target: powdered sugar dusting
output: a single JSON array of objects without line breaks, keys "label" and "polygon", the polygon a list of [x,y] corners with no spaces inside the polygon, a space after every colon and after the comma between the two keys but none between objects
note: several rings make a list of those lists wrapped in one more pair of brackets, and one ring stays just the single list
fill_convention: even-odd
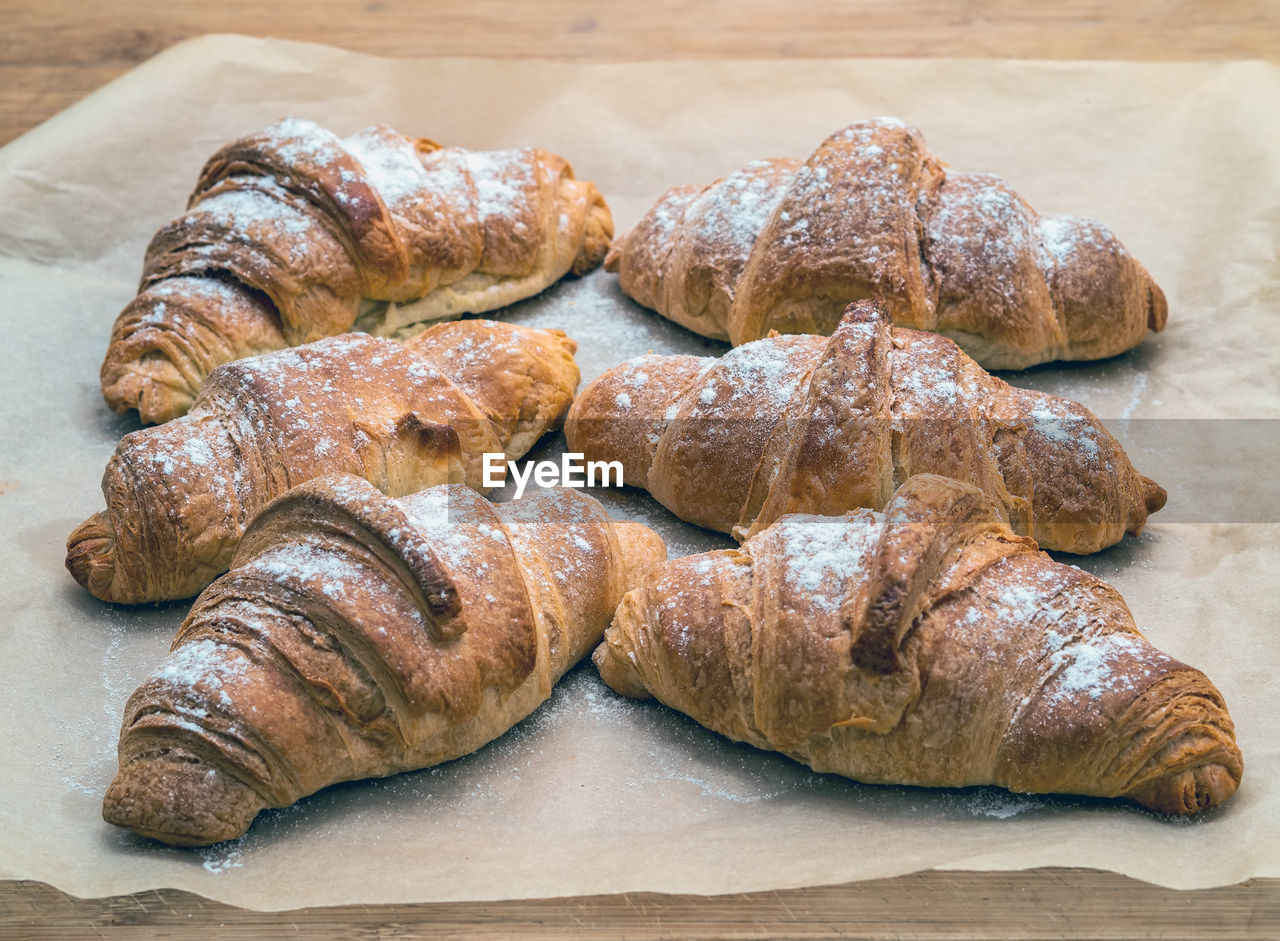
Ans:
[{"label": "powdered sugar dusting", "polygon": [[648,246],[655,256],[662,256],[669,246],[677,228],[682,222],[691,200],[690,194],[679,189],[666,191],[646,213],[636,231],[645,234]]},{"label": "powdered sugar dusting", "polygon": [[989,393],[981,381],[983,376],[980,370],[963,368],[964,362],[957,356],[939,355],[939,346],[928,341],[918,342],[909,339],[904,345],[890,350],[889,359],[894,397],[894,415],[898,418],[922,415],[927,417],[938,414],[939,407],[949,411],[955,408],[978,408],[984,406]]},{"label": "powdered sugar dusting", "polygon": [[430,548],[450,567],[473,572],[481,578],[488,570],[490,564],[484,559],[489,550],[476,536],[483,536],[495,542],[507,544],[508,540],[502,529],[494,525],[491,513],[483,499],[458,487],[439,486],[400,499],[400,506],[418,530],[418,535],[407,538],[427,538]]},{"label": "powdered sugar dusting", "polygon": [[720,358],[715,369],[706,375],[707,384],[699,389],[699,397],[710,391],[711,401],[703,400],[705,405],[715,401],[717,392],[724,393],[721,407],[729,407],[731,403],[741,398],[758,398],[763,394],[764,399],[779,408],[789,402],[801,380],[806,378],[806,370],[796,368],[788,352],[788,346],[774,339],[762,339],[736,347]]},{"label": "powdered sugar dusting", "polygon": [[245,241],[269,242],[286,250],[291,261],[299,263],[308,257],[308,243],[319,235],[318,224],[311,214],[292,204],[287,192],[270,178],[232,177],[227,182],[244,184],[242,188],[219,189],[202,198],[182,220],[186,225],[196,224],[202,216],[215,223],[229,234]]},{"label": "powdered sugar dusting", "polygon": [[551,577],[560,589],[576,592],[585,584],[594,584],[603,573],[599,556],[602,546],[600,519],[595,515],[593,503],[580,498],[574,490],[550,490],[540,493],[536,499],[526,498],[503,505],[504,520],[514,533],[528,532],[532,541],[536,541],[551,571]]},{"label": "powdered sugar dusting", "polygon": [[1047,805],[1050,798],[1017,794],[993,787],[965,789],[956,800],[956,806],[966,811],[973,816],[980,816],[1003,820],[1009,819],[1024,812],[1041,808]]},{"label": "powdered sugar dusting", "polygon": [[214,278],[192,277],[179,277],[164,280],[148,287],[145,292],[152,297],[171,297],[175,296],[184,298],[193,295],[215,299],[229,305],[237,303],[241,297],[244,289]]},{"label": "powdered sugar dusting", "polygon": [[340,160],[343,153],[342,144],[336,136],[313,122],[290,116],[265,129],[264,134],[272,143],[281,159],[288,164],[313,162],[324,167]]},{"label": "powdered sugar dusting", "polygon": [[1050,216],[1040,218],[1038,227],[1041,245],[1053,263],[1065,266],[1075,263],[1073,256],[1084,251],[1103,252],[1119,257],[1127,255],[1127,251],[1106,225],[1095,219],[1071,216]]},{"label": "powdered sugar dusting", "polygon": [[[1051,697],[1054,702],[1077,698],[1082,695],[1096,701],[1107,689],[1134,689],[1133,659],[1141,655],[1145,646],[1141,638],[1136,635],[1116,631],[1111,633],[1097,634],[1080,639],[1053,652],[1048,659],[1049,669],[1054,676]],[[1138,672],[1142,678],[1150,672],[1144,667],[1139,667]],[[1117,662],[1122,657],[1127,659],[1123,665]]]},{"label": "powdered sugar dusting", "polygon": [[951,344],[931,334],[900,332],[888,356],[892,397],[892,421],[896,430],[905,430],[910,422],[945,421],[949,423],[981,424],[989,419],[994,398],[991,377]]},{"label": "powdered sugar dusting", "polygon": [[146,325],[155,325],[160,324],[166,321],[166,304],[162,301],[158,301],[152,305],[150,309],[139,318],[139,323]]},{"label": "powdered sugar dusting", "polygon": [[[220,498],[220,506],[230,517],[235,515],[237,508],[235,486],[239,481],[239,466],[233,445],[223,426],[215,422],[201,422],[197,419],[185,418],[129,434],[117,445],[117,458],[122,471],[145,490],[167,495],[160,499],[182,501],[177,493],[185,488],[203,493],[208,500],[216,496]],[[204,503],[205,511],[212,507],[212,503]]]},{"label": "powdered sugar dusting", "polygon": [[1092,463],[1096,463],[1100,454],[1100,443],[1095,420],[1077,404],[1068,400],[1045,395],[1030,410],[1034,431],[1050,441],[1065,448],[1075,449]]},{"label": "powdered sugar dusting", "polygon": [[786,516],[773,526],[771,537],[780,540],[781,554],[785,567],[783,577],[790,592],[805,599],[821,610],[832,611],[839,609],[849,593],[849,581],[865,579],[868,555],[873,551],[880,535],[881,515],[863,509],[848,517],[830,518],[806,515]]},{"label": "powdered sugar dusting", "polygon": [[309,585],[331,600],[340,600],[348,598],[350,587],[355,580],[364,577],[364,569],[341,552],[308,542],[283,544],[254,559],[254,568],[283,582],[291,582]]},{"label": "powdered sugar dusting", "polygon": [[429,181],[413,146],[408,140],[398,135],[387,135],[375,128],[360,132],[344,141],[348,150],[359,162],[366,172],[369,181],[389,208],[396,208],[399,204],[415,201],[421,197]]},{"label": "powdered sugar dusting", "polygon": [[1091,623],[1087,607],[1080,603],[1079,585],[1068,576],[1068,569],[1056,565],[1027,567],[1020,565],[1005,569],[996,592],[986,596],[995,623],[1009,633],[1010,640],[1031,630],[1048,630],[1051,636],[1068,637],[1085,630]]},{"label": "powdered sugar dusting", "polygon": [[[932,212],[926,217],[928,259],[939,281],[941,299],[974,299],[989,306],[1041,307],[1049,300],[1034,250],[1039,240],[1033,227],[1034,213],[1000,178],[990,174],[951,174],[940,190]],[[1010,316],[1026,315],[1016,309]]]},{"label": "powdered sugar dusting", "polygon": [[1098,602],[1099,582],[1071,566],[1041,562],[1033,555],[1001,565],[997,591],[985,593],[986,615],[961,618],[965,624],[982,625],[984,644],[999,643],[1010,675],[1027,675],[1030,684],[1015,683],[1017,702],[1011,702],[1016,714],[1038,700],[1055,709],[1065,704],[1097,701],[1109,691],[1138,689],[1151,674],[1153,649],[1140,634],[1112,626]]},{"label": "powdered sugar dusting", "polygon": [[700,194],[685,212],[684,223],[694,227],[695,251],[697,257],[722,262],[726,265],[728,278],[733,279],[745,264],[752,246],[787,191],[787,185],[794,172],[790,161],[757,160],[750,163]]},{"label": "powdered sugar dusting", "polygon": [[239,868],[243,865],[244,859],[239,839],[229,844],[218,844],[214,846],[201,848],[196,851],[203,861],[203,869],[208,872],[217,875]]},{"label": "powdered sugar dusting", "polygon": [[249,681],[247,661],[240,649],[208,638],[201,638],[178,647],[150,676],[148,682],[157,681],[175,687],[190,689],[199,686],[217,693],[219,704],[225,708],[231,706],[230,690]]},{"label": "powdered sugar dusting", "polygon": [[469,152],[466,157],[477,193],[479,209],[482,219],[515,218],[514,228],[517,234],[523,234],[528,227],[523,218],[531,209],[528,195],[535,186],[532,169],[517,150],[487,152]]},{"label": "powdered sugar dusting", "polygon": [[901,275],[891,275],[893,267],[906,261],[903,251],[914,251],[902,241],[903,226],[914,228],[915,210],[914,176],[906,171],[920,158],[902,127],[882,120],[857,123],[832,134],[794,175],[788,192],[770,224],[769,244],[796,252],[817,252],[831,264],[838,263],[875,281]]}]

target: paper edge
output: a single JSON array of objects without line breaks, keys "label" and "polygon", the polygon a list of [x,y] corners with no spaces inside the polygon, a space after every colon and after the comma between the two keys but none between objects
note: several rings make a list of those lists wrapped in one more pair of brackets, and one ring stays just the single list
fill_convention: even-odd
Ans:
[{"label": "paper edge", "polygon": [[464,896],[427,901],[390,895],[364,901],[314,905],[292,905],[287,901],[283,907],[249,905],[230,901],[223,893],[199,890],[179,884],[154,885],[143,889],[124,889],[99,895],[79,895],[72,889],[43,878],[3,878],[5,883],[33,882],[49,887],[79,901],[99,901],[127,897],[145,892],[162,891],[180,892],[243,911],[277,914],[306,911],[322,912],[355,907],[378,906],[436,906],[519,903],[534,901],[547,901],[568,904],[640,894],[666,899],[724,900],[732,897],[811,889],[827,889],[899,880],[921,873],[969,874],[996,876],[1007,873],[1087,872],[1105,875],[1159,890],[1180,893],[1213,892],[1254,883],[1272,885],[1280,891],[1280,872],[1248,876],[1243,879],[1216,881],[1208,885],[1182,886],[1093,866],[1041,864],[1028,866],[976,865],[972,859],[955,863],[919,868],[904,867],[883,875],[832,881],[767,883],[757,886],[746,882],[722,892],[708,893],[642,888],[582,894]]}]

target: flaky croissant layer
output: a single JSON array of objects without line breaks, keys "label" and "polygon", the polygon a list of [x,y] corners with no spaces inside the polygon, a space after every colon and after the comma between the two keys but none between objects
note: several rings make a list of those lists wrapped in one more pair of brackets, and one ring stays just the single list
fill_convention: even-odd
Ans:
[{"label": "flaky croissant layer", "polygon": [[696,332],[739,345],[777,332],[830,334],[848,303],[867,297],[880,300],[896,325],[943,333],[988,369],[1018,369],[1054,359],[1097,359],[1115,355],[1139,344],[1148,330],[1162,330],[1168,317],[1165,297],[1145,269],[1101,222],[1077,217],[1040,215],[996,176],[953,172],[929,152],[919,131],[889,117],[852,124],[829,136],[807,160],[761,159],[712,184],[681,186],[666,192],[633,229],[614,242],[605,266],[619,274],[622,290],[638,302]]},{"label": "flaky croissant layer", "polygon": [[957,787],[992,783],[1018,791],[1124,797],[1164,814],[1194,813],[1226,802],[1237,788],[1244,767],[1223,697],[1204,674],[1162,653],[1140,634],[1116,589],[1078,569],[1053,562],[1028,539],[1012,534],[980,491],[953,480],[923,474],[904,483],[882,514],[862,509],[837,518],[789,514],[739,548],[676,559],[624,599],[594,658],[606,683],[625,696],[652,696],[732,739],[788,754],[813,768],[872,783]]},{"label": "flaky croissant layer", "polygon": [[916,473],[943,474],[977,485],[995,502],[1017,532],[1033,536],[1046,548],[1088,554],[1141,531],[1149,514],[1164,506],[1165,490],[1135,470],[1119,443],[1088,409],[1070,400],[1013,387],[987,373],[944,336],[891,326],[878,301],[852,304],[831,337],[777,335],[735,348],[718,359],[647,355],[610,369],[586,387],[571,406],[564,429],[571,449],[593,460],[620,460],[628,484],[648,489],[658,501],[684,520],[745,539],[788,513],[840,514],[853,507],[883,508],[897,484]]},{"label": "flaky croissant layer", "polygon": [[326,477],[303,484],[267,507],[246,531],[231,570],[199,596],[168,656],[128,700],[119,744],[120,768],[104,799],[105,820],[174,845],[202,845],[239,836],[264,807],[282,807],[333,783],[427,767],[468,753],[500,735],[547,699],[555,681],[597,643],[618,601],[666,557],[658,536],[640,524],[612,520],[596,500],[568,490],[496,506],[463,486],[438,487],[395,500],[356,477]]},{"label": "flaky croissant layer", "polygon": [[360,329],[389,336],[437,319],[491,311],[537,293],[567,274],[583,275],[600,264],[613,231],[610,213],[595,185],[576,179],[564,158],[535,148],[475,153],[401,135],[386,127],[369,127],[343,140],[307,120],[287,119],[226,146],[207,162],[185,213],[162,228],[149,245],[139,294],[117,318],[100,375],[104,397],[115,412],[137,408],[144,423],[164,422],[187,412],[207,375],[220,363]]},{"label": "flaky croissant layer", "polygon": [[483,483],[482,455],[489,451],[519,458],[543,434],[561,425],[580,376],[572,357],[577,345],[564,334],[491,321],[469,320],[438,325],[404,343],[362,334],[347,335],[222,365],[208,378],[188,416],[124,436],[103,476],[107,508],[82,524],[68,539],[66,565],[77,581],[102,600],[131,603],[190,597],[226,569],[244,527],[257,511],[288,488],[328,472],[359,474],[391,495],[404,495],[437,484],[460,480],[479,490]]}]

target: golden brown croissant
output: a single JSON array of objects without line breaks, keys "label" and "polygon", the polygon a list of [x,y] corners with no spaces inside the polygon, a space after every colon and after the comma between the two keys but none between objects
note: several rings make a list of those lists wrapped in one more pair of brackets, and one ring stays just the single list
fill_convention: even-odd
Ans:
[{"label": "golden brown croissant", "polygon": [[785,753],[812,767],[868,782],[955,787],[994,783],[1017,791],[1125,797],[1162,813],[1192,813],[1226,802],[1239,784],[1243,763],[1221,694],[1203,674],[1160,652],[1138,632],[1116,589],[1075,567],[1055,563],[1028,538],[1012,535],[981,491],[950,479],[925,475],[906,482],[882,514],[861,509],[840,517],[789,515],[736,548],[668,561],[651,582],[627,595],[594,658],[606,683],[627,696],[651,695],[728,737]]},{"label": "golden brown croissant", "polygon": [[105,819],[172,845],[202,845],[239,836],[263,807],[283,807],[329,784],[425,767],[465,755],[502,734],[547,698],[555,681],[597,643],[619,600],[666,557],[659,537],[640,524],[613,521],[596,500],[567,489],[496,506],[461,486],[433,488],[395,501],[358,478],[326,477],[301,485],[266,508],[247,529],[231,571],[202,593],[174,642],[170,655],[128,700],[119,746],[120,768],[104,799]]},{"label": "golden brown croissant", "polygon": [[1087,554],[1141,531],[1148,514],[1164,506],[1165,491],[1133,468],[1119,443],[1086,408],[1072,401],[1011,386],[985,372],[951,341],[936,334],[890,327],[873,301],[855,303],[831,337],[777,336],[735,348],[719,359],[645,355],[609,370],[586,387],[572,405],[564,428],[570,448],[594,460],[620,460],[626,484],[647,488],[659,502],[685,521],[745,538],[790,512],[836,515],[854,507],[883,508],[897,485],[915,473],[939,473],[976,484],[994,500],[1017,532],[1036,537],[1046,548]]},{"label": "golden brown croissant", "polygon": [[107,508],[82,524],[68,539],[66,566],[76,579],[99,599],[127,603],[190,597],[225,570],[246,524],[268,501],[299,483],[327,473],[356,473],[394,496],[458,479],[479,490],[483,481],[483,453],[502,452],[513,459],[525,453],[537,438],[560,425],[580,376],[572,357],[577,345],[562,333],[481,320],[441,323],[404,343],[356,333],[226,364],[214,369],[187,416],[124,436],[102,479]]},{"label": "golden brown croissant", "polygon": [[308,121],[287,119],[225,147],[206,164],[185,213],[158,231],[148,250],[139,294],[117,318],[101,373],[104,397],[116,412],[137,408],[143,422],[162,422],[186,413],[208,372],[221,363],[346,332],[354,326],[385,336],[432,319],[494,310],[541,291],[568,273],[582,275],[600,264],[613,231],[610,212],[592,182],[575,180],[566,160],[537,148],[473,153],[403,136],[385,127],[370,127],[343,140]]},{"label": "golden brown croissant", "polygon": [[667,192],[630,232],[616,240],[605,267],[620,274],[622,290],[642,304],[700,334],[740,344],[777,332],[830,334],[848,303],[865,298],[880,298],[896,325],[943,333],[988,369],[1017,369],[1054,359],[1096,359],[1118,354],[1139,344],[1148,329],[1162,330],[1168,313],[1164,295],[1145,270],[1102,223],[1077,217],[1041,216],[996,176],[948,172],[928,151],[920,132],[891,118],[853,124],[829,136],[807,160],[760,160],[708,186],[681,186]]}]

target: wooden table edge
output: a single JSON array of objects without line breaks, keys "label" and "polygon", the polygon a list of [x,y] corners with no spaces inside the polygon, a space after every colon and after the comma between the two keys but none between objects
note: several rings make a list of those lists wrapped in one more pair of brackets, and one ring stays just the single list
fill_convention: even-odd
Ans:
[{"label": "wooden table edge", "polygon": [[607,895],[473,902],[354,904],[263,912],[216,902],[185,890],[163,889],[99,898],[77,898],[47,884],[33,881],[0,881],[0,937],[96,937],[125,930],[133,937],[170,937],[181,928],[246,936],[324,937],[337,929],[378,930],[377,937],[410,937],[427,930],[431,936],[486,937],[499,933],[525,937],[818,937],[843,936],[908,938],[1017,937],[1275,938],[1280,935],[1280,879],[1258,878],[1212,889],[1174,890],[1101,870],[1062,868],[1007,871],[927,870],[896,877],[823,886],[709,896],[635,892]]}]

